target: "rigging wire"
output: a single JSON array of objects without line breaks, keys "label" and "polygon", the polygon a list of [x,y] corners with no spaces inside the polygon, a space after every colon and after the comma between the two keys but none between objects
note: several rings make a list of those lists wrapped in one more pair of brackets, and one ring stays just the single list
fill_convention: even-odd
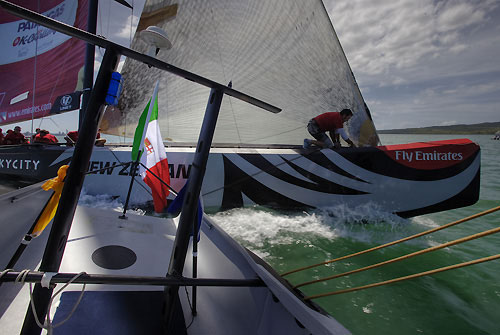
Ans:
[{"label": "rigging wire", "polygon": [[[217,22],[215,19],[213,8],[211,8],[211,11],[213,24],[215,35],[215,39],[217,46],[218,50],[219,60],[222,70],[224,79],[224,82],[228,83],[228,86],[232,87],[232,78],[229,82],[225,71],[224,64],[222,58],[221,47],[219,42],[219,38],[217,30]],[[232,114],[235,126],[235,130],[236,130],[239,141],[241,143],[242,141],[237,122],[236,121],[235,111],[232,102],[232,97],[228,96],[230,107]]]},{"label": "rigging wire", "polygon": [[[36,38],[35,41],[35,50],[34,65],[33,86],[32,102],[31,121],[31,132],[33,135],[34,114],[35,106],[36,86],[37,66],[38,46],[38,38]],[[38,0],[37,3],[37,12],[40,13],[40,0]],[[37,35],[35,36],[39,36],[39,29],[40,25],[37,24],[36,29],[37,29],[36,33]]]},{"label": "rigging wire", "polygon": [[293,129],[284,131],[279,133],[275,133],[271,135],[263,137],[258,138],[253,140],[248,140],[247,143],[254,143],[265,139],[274,137],[285,134],[290,133],[303,128],[306,128],[306,125],[302,125]]}]

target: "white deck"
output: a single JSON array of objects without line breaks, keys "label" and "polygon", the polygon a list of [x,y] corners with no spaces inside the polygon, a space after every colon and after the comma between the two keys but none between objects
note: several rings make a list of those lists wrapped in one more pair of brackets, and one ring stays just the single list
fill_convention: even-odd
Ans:
[{"label": "white deck", "polygon": [[[198,278],[262,279],[269,287],[198,287],[197,314],[188,330],[188,334],[343,334],[348,332],[332,318],[321,314],[305,305],[266,270],[260,265],[256,264],[243,248],[212,223],[204,221],[199,245]],[[145,276],[163,276],[167,273],[176,227],[175,220],[128,214],[128,221],[117,218],[121,213],[114,211],[78,206],[61,267],[60,272],[79,273]],[[68,322],[55,330],[55,334],[115,334],[133,334],[158,331],[161,327],[161,310],[163,286],[140,286],[92,285],[88,284],[80,306]],[[29,301],[28,284],[17,294],[20,284],[5,283],[0,289],[3,305],[7,308],[0,320],[0,328],[4,334],[19,333]],[[95,263],[91,256],[97,249],[107,246],[121,246],[133,251],[137,258],[133,264],[122,269],[105,269]],[[65,317],[70,311],[82,285],[71,285],[54,304],[52,311],[56,323]],[[43,251],[43,242],[23,256],[15,270],[27,268],[36,269]],[[192,319],[186,290],[182,286],[179,290],[186,326]],[[191,277],[191,256],[188,252],[184,276]],[[107,261],[120,263],[123,259],[109,254]],[[48,230],[39,238],[34,240],[41,243],[48,234]],[[24,231],[26,224],[16,234],[22,236]],[[1,257],[8,260],[9,253],[4,252]],[[188,287],[189,299],[192,300],[192,290]]]}]

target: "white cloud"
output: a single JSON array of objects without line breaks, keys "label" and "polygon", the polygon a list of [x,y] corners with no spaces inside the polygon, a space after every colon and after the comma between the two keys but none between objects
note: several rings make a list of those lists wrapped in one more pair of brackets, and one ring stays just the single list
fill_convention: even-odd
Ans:
[{"label": "white cloud", "polygon": [[[435,125],[451,119],[458,123],[474,123],[500,119],[500,83],[497,79],[500,72],[498,57],[500,53],[500,2],[496,0],[445,0],[436,2],[432,0],[353,0],[349,1],[326,1],[325,5],[362,91],[372,112],[378,129]],[[475,113],[472,118],[470,110],[480,110],[482,114]]]},{"label": "white cloud", "polygon": [[442,126],[456,125],[459,124],[457,121],[451,120],[449,121],[445,121],[440,123],[439,125]]}]

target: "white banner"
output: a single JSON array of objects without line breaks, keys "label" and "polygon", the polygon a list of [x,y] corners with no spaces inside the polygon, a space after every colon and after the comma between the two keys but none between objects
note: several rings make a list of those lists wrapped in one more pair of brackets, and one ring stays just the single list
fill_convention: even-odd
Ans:
[{"label": "white banner", "polygon": [[[42,54],[58,46],[68,40],[71,37],[26,20],[20,20],[12,22],[0,24],[0,44],[2,51],[0,58],[0,65],[8,64],[28,59],[35,56],[38,43],[38,55]],[[73,26],[75,22],[78,5],[78,0],[64,0],[57,6],[43,13],[43,15]]]}]

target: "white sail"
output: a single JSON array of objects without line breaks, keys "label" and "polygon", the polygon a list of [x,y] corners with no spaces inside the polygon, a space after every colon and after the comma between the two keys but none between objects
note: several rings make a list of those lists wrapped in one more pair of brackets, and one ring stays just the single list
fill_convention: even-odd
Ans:
[{"label": "white sail", "polygon": [[[379,140],[367,109],[322,1],[208,0],[148,0],[145,5],[137,32],[154,25],[166,31],[173,45],[171,49],[159,52],[157,57],[173,65],[199,74],[221,83],[232,83],[234,88],[284,109],[280,114],[274,115],[230,97],[224,97],[214,140],[219,143],[282,144],[301,144],[303,139],[309,136],[305,128],[309,119],[326,111],[339,111],[345,108],[353,109],[354,116],[346,126],[349,136],[360,145],[377,145]],[[124,86],[119,108],[107,112],[101,126],[103,131],[111,134],[131,136],[155,82],[160,79],[159,108],[165,110],[165,119],[160,119],[161,133],[178,142],[192,142],[197,138],[208,97],[208,89],[131,60],[126,60],[123,70]],[[142,52],[146,51],[146,44],[136,35],[131,47]]]}]

